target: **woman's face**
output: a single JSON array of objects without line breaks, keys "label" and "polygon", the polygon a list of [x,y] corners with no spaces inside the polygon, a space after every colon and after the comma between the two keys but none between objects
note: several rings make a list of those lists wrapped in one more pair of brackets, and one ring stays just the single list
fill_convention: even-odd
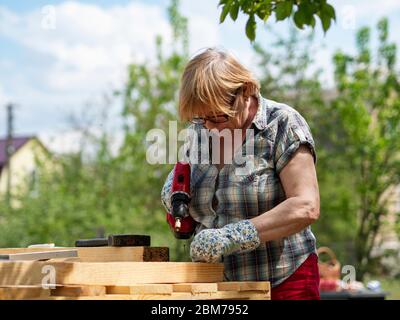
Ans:
[{"label": "woman's face", "polygon": [[229,121],[222,122],[226,116],[223,114],[216,114],[216,118],[212,112],[206,113],[206,120],[204,125],[207,129],[211,130],[212,129],[216,129],[217,131],[221,131],[225,129],[233,130],[234,129],[238,129],[242,128],[247,119],[249,115],[249,108],[251,99],[248,99],[243,110],[244,111],[240,113],[235,117],[230,117],[226,119]]}]

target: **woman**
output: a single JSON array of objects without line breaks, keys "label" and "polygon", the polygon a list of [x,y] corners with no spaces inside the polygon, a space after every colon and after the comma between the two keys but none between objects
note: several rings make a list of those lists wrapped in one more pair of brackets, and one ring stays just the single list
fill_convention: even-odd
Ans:
[{"label": "woman", "polygon": [[[211,154],[219,153],[221,162],[215,164],[191,163],[191,200],[189,209],[191,216],[199,223],[190,248],[192,261],[223,262],[226,281],[271,281],[273,299],[319,299],[319,275],[317,263],[316,240],[309,226],[319,218],[319,193],[315,167],[316,158],[314,142],[308,125],[302,116],[290,106],[263,98],[259,92],[259,84],[252,74],[229,53],[215,49],[207,49],[190,60],[182,75],[179,102],[180,119],[194,123],[190,128],[196,131],[205,130],[216,132],[240,130],[239,143],[221,143],[219,148],[212,144]],[[165,208],[170,209],[170,191],[172,176],[171,172],[162,190],[162,198]],[[251,162],[250,169],[239,174],[237,170],[240,166],[235,160],[237,155],[245,155],[247,160]],[[245,151],[250,144],[252,152]],[[189,148],[188,153],[195,151]]]}]

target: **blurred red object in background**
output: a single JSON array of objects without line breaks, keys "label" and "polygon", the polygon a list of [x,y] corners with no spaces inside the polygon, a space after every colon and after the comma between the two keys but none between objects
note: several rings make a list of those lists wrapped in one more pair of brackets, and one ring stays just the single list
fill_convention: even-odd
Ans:
[{"label": "blurred red object in background", "polygon": [[320,291],[339,291],[340,289],[339,284],[338,286],[338,281],[333,279],[320,279],[320,285],[319,287]]}]

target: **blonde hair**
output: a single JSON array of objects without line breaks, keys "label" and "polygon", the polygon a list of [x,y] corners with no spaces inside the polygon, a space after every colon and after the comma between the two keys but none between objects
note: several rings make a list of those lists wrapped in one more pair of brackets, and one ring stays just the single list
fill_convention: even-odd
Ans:
[{"label": "blonde hair", "polygon": [[246,68],[231,54],[225,51],[214,48],[209,48],[195,56],[188,62],[182,75],[179,96],[179,115],[182,121],[191,121],[195,116],[203,117],[209,111],[216,115],[220,113],[226,114],[230,116],[236,116],[243,108],[245,99],[249,97],[258,94],[260,86],[258,81],[254,78],[251,72]]}]

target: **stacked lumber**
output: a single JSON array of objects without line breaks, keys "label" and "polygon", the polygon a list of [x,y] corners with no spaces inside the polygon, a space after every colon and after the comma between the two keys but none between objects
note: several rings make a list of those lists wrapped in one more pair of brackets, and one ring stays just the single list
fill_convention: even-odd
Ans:
[{"label": "stacked lumber", "polygon": [[61,259],[78,257],[78,253],[77,250],[54,250],[52,251],[29,252],[18,253],[14,253],[0,254],[0,261],[19,261],[34,260],[34,261],[38,260]]},{"label": "stacked lumber", "polygon": [[46,299],[57,300],[110,300],[114,299],[123,300],[228,300],[250,300],[270,300],[270,291],[269,282],[232,282],[230,286],[225,286],[226,282],[217,282],[213,283],[184,283],[168,284],[164,283],[156,284],[139,284],[128,286],[105,286],[105,294],[100,294],[94,295],[86,294],[90,287],[85,291],[78,293],[67,286],[65,287],[64,292],[56,291],[52,291]]},{"label": "stacked lumber", "polygon": [[226,282],[217,282],[215,283],[186,283],[168,284],[164,283],[156,284],[139,284],[127,286],[105,286],[83,285],[58,285],[53,288],[44,288],[40,286],[0,286],[0,300],[89,300],[270,300],[270,291],[269,282],[232,282],[230,286],[225,286]]},{"label": "stacked lumber", "polygon": [[[81,248],[72,248],[78,251],[78,261],[61,260],[56,258],[45,261],[18,261],[13,254],[33,253],[38,251],[47,252],[42,248],[0,249],[0,254],[9,256],[10,260],[0,260],[0,299],[93,300],[141,300],[145,299],[160,300],[255,299],[270,300],[270,282],[223,282],[223,264],[215,263],[169,262],[167,248],[137,247],[103,247]],[[52,248],[46,248],[50,250],[57,250]]]},{"label": "stacked lumber", "polygon": [[147,261],[158,262],[156,261],[162,262],[169,261],[169,248],[165,247],[153,247],[144,246],[140,247],[75,247],[53,248],[6,248],[0,249],[0,255],[8,255],[12,257],[19,254],[23,254],[43,252],[55,252],[68,251],[66,252],[76,251],[80,261],[85,262],[107,262],[126,261],[133,262],[131,261],[143,262]]}]

